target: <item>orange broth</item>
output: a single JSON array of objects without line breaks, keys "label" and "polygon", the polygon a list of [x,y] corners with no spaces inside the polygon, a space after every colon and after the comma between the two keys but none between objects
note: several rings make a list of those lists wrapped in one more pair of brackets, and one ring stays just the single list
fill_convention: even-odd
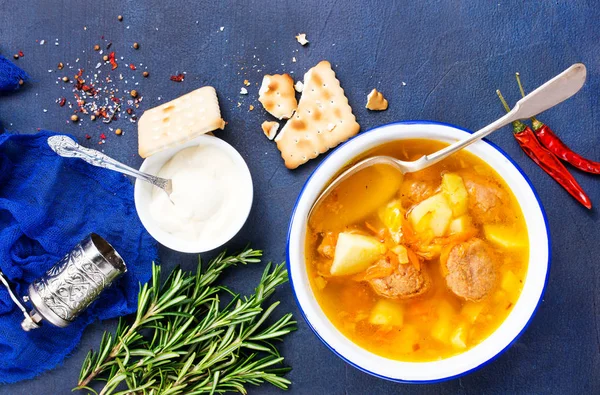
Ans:
[{"label": "orange broth", "polygon": [[[521,292],[527,270],[529,247],[525,222],[519,205],[507,185],[489,165],[470,153],[463,151],[427,169],[404,177],[389,166],[379,165],[357,174],[340,186],[311,217],[307,231],[306,247],[307,267],[313,293],[324,312],[334,326],[354,343],[375,354],[395,360],[422,362],[446,358],[463,352],[480,343],[499,327],[511,311]],[[442,176],[448,172],[464,177],[477,177],[501,189],[507,198],[503,205],[501,217],[486,221],[472,218],[472,195],[468,197],[469,206],[467,218],[472,224],[466,237],[479,237],[493,250],[493,261],[497,274],[497,280],[492,290],[480,301],[467,301],[456,296],[447,286],[438,251],[453,240],[448,234],[437,238],[441,248],[432,240],[431,231],[424,236],[437,252],[430,254],[428,248],[419,249],[407,243],[392,240],[390,227],[385,225],[385,207],[390,207],[391,201],[402,214],[402,231],[416,233],[416,237],[422,237],[414,229],[410,229],[410,212],[419,203],[412,200],[408,187],[422,181],[440,193]],[[400,243],[420,257],[419,263],[429,275],[431,282],[429,290],[423,295],[408,299],[391,299],[377,294],[368,282],[362,281],[365,271],[351,275],[331,276],[332,258],[324,256],[318,249],[326,237],[335,238],[339,232],[367,235],[382,242],[389,251]],[[404,140],[382,145],[359,158],[382,154],[405,160],[413,160],[442,148],[446,144],[430,140]],[[378,303],[385,307],[384,317],[374,314]],[[336,245],[331,241],[329,255]]]}]

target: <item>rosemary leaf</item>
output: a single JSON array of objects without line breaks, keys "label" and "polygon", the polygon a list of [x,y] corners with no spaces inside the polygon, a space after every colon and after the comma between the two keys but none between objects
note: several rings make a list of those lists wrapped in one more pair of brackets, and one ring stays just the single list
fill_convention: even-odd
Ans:
[{"label": "rosemary leaf", "polygon": [[[224,286],[215,284],[222,272],[232,266],[259,263],[262,252],[248,248],[239,254],[230,256],[223,252],[204,266],[199,259],[197,273],[190,273],[175,267],[161,286],[161,267],[153,264],[151,281],[140,286],[137,312],[131,322],[120,318],[115,334],[105,332],[97,351],[90,351],[83,362],[77,388],[92,391],[91,384],[104,382],[100,395],[142,394],[163,395],[202,394],[219,394],[232,391],[246,394],[247,386],[268,383],[286,390],[291,383],[284,376],[290,369],[284,366],[275,341],[296,329],[291,314],[285,314],[267,324],[267,320],[274,314],[279,302],[265,306],[265,302],[279,286],[287,281],[287,272],[284,266],[267,264],[254,293],[244,298]],[[221,296],[230,301],[224,304],[221,300]]]}]

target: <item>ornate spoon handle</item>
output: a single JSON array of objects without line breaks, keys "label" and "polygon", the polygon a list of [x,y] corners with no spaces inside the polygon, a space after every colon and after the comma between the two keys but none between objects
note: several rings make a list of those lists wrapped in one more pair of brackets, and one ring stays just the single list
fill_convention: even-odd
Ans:
[{"label": "ornate spoon handle", "polygon": [[154,185],[166,191],[169,196],[172,191],[171,180],[166,179],[138,171],[98,151],[86,148],[79,145],[72,139],[64,135],[56,135],[48,138],[47,142],[51,149],[59,155],[63,157],[77,158],[81,159],[94,166],[104,168],[126,174],[141,179]]}]

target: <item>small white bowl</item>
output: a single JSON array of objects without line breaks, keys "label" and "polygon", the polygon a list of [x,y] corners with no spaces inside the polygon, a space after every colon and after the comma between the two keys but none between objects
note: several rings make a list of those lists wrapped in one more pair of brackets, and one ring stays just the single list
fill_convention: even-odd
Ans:
[{"label": "small white bowl", "polygon": [[151,215],[149,208],[151,200],[152,192],[155,187],[147,182],[137,179],[135,183],[134,199],[137,213],[142,223],[151,236],[164,246],[177,251],[189,253],[198,253],[212,250],[221,246],[234,237],[243,226],[249,215],[253,200],[253,186],[250,172],[246,163],[237,150],[229,144],[219,138],[208,135],[202,135],[196,138],[178,146],[157,153],[147,158],[140,167],[140,171],[156,175],[165,164],[177,153],[186,148],[201,145],[216,147],[227,153],[239,168],[243,180],[236,195],[240,200],[239,204],[243,206],[242,215],[235,219],[235,224],[231,228],[231,232],[222,235],[212,243],[205,243],[198,241],[183,240],[161,229]]},{"label": "small white bowl", "polygon": [[289,228],[287,258],[290,281],[301,312],[313,331],[325,345],[346,362],[371,375],[396,382],[429,383],[443,381],[462,376],[494,360],[516,340],[529,324],[541,300],[546,285],[550,262],[550,241],[546,217],[538,197],[527,177],[501,149],[485,140],[473,144],[466,149],[488,163],[506,182],[520,203],[526,223],[530,246],[528,269],[521,296],[504,322],[485,340],[468,351],[446,359],[430,362],[401,362],[376,355],[360,347],[345,337],[326,317],[315,298],[308,279],[305,260],[305,244],[307,217],[309,210],[323,188],[334,175],[351,160],[363,153],[386,142],[417,138],[451,142],[467,137],[471,132],[452,125],[427,121],[409,121],[385,125],[361,134],[339,147],[322,162],[310,177],[301,191],[295,206]]}]

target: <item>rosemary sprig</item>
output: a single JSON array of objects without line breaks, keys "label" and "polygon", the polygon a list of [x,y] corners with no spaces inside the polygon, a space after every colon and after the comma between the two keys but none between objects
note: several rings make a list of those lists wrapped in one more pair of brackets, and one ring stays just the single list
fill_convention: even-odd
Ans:
[{"label": "rosemary sprig", "polygon": [[[218,393],[235,391],[245,394],[247,385],[257,385],[267,382],[285,390],[291,382],[282,376],[290,369],[282,366],[283,361],[274,342],[295,329],[295,322],[289,312],[272,323],[266,322],[280,302],[275,302],[265,308],[264,303],[277,286],[287,281],[287,272],[283,264],[266,267],[253,295],[242,297],[223,286],[214,285],[220,274],[230,266],[260,262],[261,251],[247,249],[238,255],[228,256],[224,252],[211,261],[204,272],[200,261],[195,275],[176,267],[161,286],[161,268],[153,264],[151,281],[140,287],[137,312],[131,324],[121,317],[114,335],[105,331],[97,351],[90,351],[83,363],[76,389],[84,389],[99,394],[89,384],[98,381],[105,381],[99,395],[118,394],[143,394],[168,395]],[[226,296],[232,300],[224,306],[221,296]]]}]

